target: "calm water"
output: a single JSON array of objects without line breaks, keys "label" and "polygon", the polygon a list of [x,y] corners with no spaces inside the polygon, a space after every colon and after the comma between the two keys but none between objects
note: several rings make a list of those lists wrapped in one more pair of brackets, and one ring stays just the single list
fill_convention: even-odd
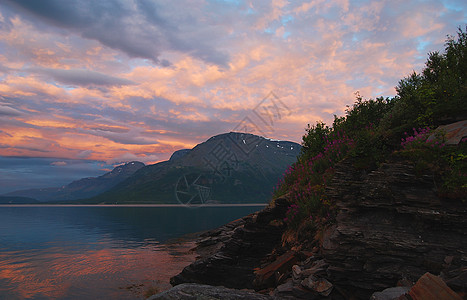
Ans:
[{"label": "calm water", "polygon": [[186,234],[211,229],[260,209],[262,207],[205,207],[197,208],[175,207],[72,207],[0,206],[0,299],[144,299],[147,292],[154,288],[161,290],[169,287],[168,279],[194,260],[195,254],[188,252],[194,245],[192,241],[175,239]]}]

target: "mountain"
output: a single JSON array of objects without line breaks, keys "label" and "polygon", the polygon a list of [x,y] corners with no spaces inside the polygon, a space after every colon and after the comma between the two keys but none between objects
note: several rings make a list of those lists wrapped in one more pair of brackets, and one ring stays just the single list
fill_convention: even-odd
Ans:
[{"label": "mountain", "polygon": [[171,156],[169,160],[171,161],[181,158],[187,154],[192,150],[190,149],[180,149],[182,150],[178,150],[174,152]]},{"label": "mountain", "polygon": [[38,189],[32,189],[16,191],[4,195],[2,196],[17,197],[24,197],[36,199],[40,201],[67,201],[92,197],[101,193],[113,187],[130,176],[145,165],[140,162],[134,161],[116,167],[110,172],[98,177],[92,177],[80,179],[62,187],[57,187]]},{"label": "mountain", "polygon": [[5,196],[0,196],[0,204],[32,204],[39,203],[39,201],[35,199],[26,197]]},{"label": "mountain", "polygon": [[109,190],[83,202],[88,203],[174,203],[189,204],[212,203],[260,203],[268,201],[275,185],[288,166],[295,162],[301,148],[299,144],[293,142],[273,140],[246,133],[231,132],[215,136],[189,150],[185,149],[175,152],[170,160],[141,168],[130,177]]}]

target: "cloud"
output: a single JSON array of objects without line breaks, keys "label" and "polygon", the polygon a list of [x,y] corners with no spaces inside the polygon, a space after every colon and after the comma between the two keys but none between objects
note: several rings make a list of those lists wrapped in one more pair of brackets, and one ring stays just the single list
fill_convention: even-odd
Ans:
[{"label": "cloud", "polygon": [[12,135],[2,130],[0,130],[0,135],[3,135],[7,137],[12,137]]},{"label": "cloud", "polygon": [[66,162],[62,161],[54,161],[56,162],[52,162],[51,165],[56,166],[66,166],[67,164]]},{"label": "cloud", "polygon": [[104,131],[118,133],[125,133],[129,131],[130,129],[126,127],[115,125],[110,125],[100,124],[96,124],[98,125],[93,125],[89,127],[89,129],[94,130]]},{"label": "cloud", "polygon": [[[205,24],[190,15],[190,10],[186,10],[185,4],[178,4],[171,2],[164,6],[156,2],[143,0],[125,2],[114,0],[102,0],[97,2],[89,0],[74,2],[55,0],[46,0],[39,2],[24,0],[8,1],[4,3],[17,13],[28,14],[32,22],[41,27],[45,23],[55,27],[59,30],[68,30],[88,39],[96,40],[106,46],[124,53],[131,57],[148,59],[159,65],[166,66],[170,64],[167,59],[160,59],[162,51],[173,50],[188,53],[206,62],[224,65],[228,62],[228,54],[217,49],[207,37],[222,36],[216,27]],[[196,7],[197,3],[191,3],[192,8]]]},{"label": "cloud", "polygon": [[16,145],[14,145],[14,148],[23,150],[27,150],[28,152],[51,153],[55,150],[59,148],[59,144],[52,140],[40,137],[30,136],[22,136]]},{"label": "cloud", "polygon": [[140,136],[139,132],[132,131],[131,133],[125,134],[109,132],[99,132],[95,133],[95,135],[104,137],[118,144],[129,145],[154,145],[158,143],[156,140],[147,138],[142,136]]},{"label": "cloud", "polygon": [[105,138],[118,144],[125,145],[154,145],[158,143],[154,138],[149,138],[144,136],[140,134],[139,130],[134,128],[132,129],[120,128],[115,126],[111,127],[103,127],[101,126],[95,127],[92,126],[89,128],[78,129],[77,131],[86,134],[90,134],[96,136]]},{"label": "cloud", "polygon": [[19,116],[23,114],[18,110],[11,107],[7,106],[0,105],[0,117],[3,116],[8,116],[10,117]]},{"label": "cloud", "polygon": [[459,1],[417,1],[395,2],[341,0],[337,1],[152,1],[136,0],[70,1],[46,0],[39,2],[20,0],[16,1],[0,1],[0,71],[0,95],[1,133],[0,156],[41,156],[53,158],[53,162],[74,158],[115,162],[135,159],[153,162],[168,159],[173,151],[183,148],[190,148],[213,135],[233,130],[272,90],[290,109],[290,114],[274,120],[272,127],[258,124],[268,137],[300,141],[307,124],[320,120],[330,124],[334,114],[343,115],[347,104],[353,104],[355,91],[359,90],[364,98],[394,95],[397,82],[413,70],[421,71],[428,51],[442,50],[446,34],[455,34],[457,25],[466,23],[466,4]]},{"label": "cloud", "polygon": [[77,158],[84,159],[88,158],[92,155],[93,151],[91,150],[82,150],[84,151],[80,151],[76,156]]},{"label": "cloud", "polygon": [[159,161],[160,161],[160,157],[157,155],[138,155],[131,153],[125,153],[121,155],[108,160],[105,162],[108,164],[114,165],[124,163],[131,161],[138,161],[142,162],[146,164],[149,163],[153,163]]},{"label": "cloud", "polygon": [[[55,157],[47,158],[30,156],[26,157],[21,156],[9,157],[0,156],[0,165],[3,165],[0,169],[0,194],[11,192],[16,190],[34,188],[59,187],[71,183],[72,181],[87,177],[93,177],[103,175],[106,171],[100,169],[111,169],[113,165],[107,165],[101,161],[54,158]],[[55,162],[60,163],[60,169],[53,164]]]},{"label": "cloud", "polygon": [[71,85],[86,86],[115,86],[130,85],[135,84],[133,81],[129,80],[108,75],[101,73],[83,69],[48,69],[34,68],[30,71],[37,73],[45,74],[51,77],[55,80],[62,83]]}]

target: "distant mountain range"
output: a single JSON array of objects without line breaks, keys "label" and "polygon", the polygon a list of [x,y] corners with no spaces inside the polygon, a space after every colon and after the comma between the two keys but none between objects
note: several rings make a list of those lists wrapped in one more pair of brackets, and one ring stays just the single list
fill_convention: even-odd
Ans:
[{"label": "distant mountain range", "polygon": [[129,177],[146,164],[134,161],[116,167],[110,172],[98,177],[92,177],[80,179],[62,187],[56,187],[37,189],[31,189],[16,191],[3,195],[5,197],[23,197],[35,199],[43,202],[58,201],[65,201],[81,199],[92,197],[108,190]]},{"label": "distant mountain range", "polygon": [[41,202],[37,200],[32,198],[24,197],[6,196],[0,196],[0,204],[36,204]]},{"label": "distant mountain range", "polygon": [[133,175],[113,188],[86,201],[86,203],[174,203],[189,204],[212,203],[262,203],[269,200],[274,186],[282,175],[288,166],[295,162],[301,148],[299,144],[293,142],[273,140],[250,134],[233,132],[215,136],[189,150],[180,150],[174,153],[170,160],[141,168]]},{"label": "distant mountain range", "polygon": [[82,179],[60,188],[33,189],[13,192],[2,196],[15,197],[26,197],[48,202],[102,204],[170,203],[175,204],[228,203],[263,203],[269,200],[274,186],[282,176],[287,167],[295,162],[301,148],[299,144],[293,142],[273,140],[251,134],[231,132],[212,137],[191,149],[184,149],[174,152],[168,161],[146,166],[139,162],[132,162],[117,167],[112,171],[99,177]]}]

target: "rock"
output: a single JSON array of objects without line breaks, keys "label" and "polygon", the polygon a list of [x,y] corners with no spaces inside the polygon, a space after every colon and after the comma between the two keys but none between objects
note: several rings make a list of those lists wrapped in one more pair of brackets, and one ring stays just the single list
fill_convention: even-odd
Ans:
[{"label": "rock", "polygon": [[451,264],[454,257],[452,256],[446,256],[444,260],[445,264],[449,265]]},{"label": "rock", "polygon": [[316,252],[309,251],[303,250],[304,251],[300,251],[300,255],[303,256],[305,260],[311,258],[311,259],[315,256]]},{"label": "rock", "polygon": [[310,267],[302,271],[301,275],[303,276],[301,277],[308,277],[311,275],[322,275],[326,274],[326,272],[328,265],[324,259],[322,259],[313,262]]},{"label": "rock", "polygon": [[301,270],[300,266],[296,265],[293,265],[292,268],[292,275],[294,279],[300,279],[301,277],[302,270]]},{"label": "rock", "polygon": [[467,267],[463,267],[457,269],[451,270],[443,274],[443,278],[448,286],[456,292],[465,295],[467,295]]},{"label": "rock", "polygon": [[[271,289],[278,285],[272,294],[279,299],[323,299],[369,299],[372,294],[379,297],[390,297],[397,289],[386,290],[401,282],[410,285],[427,272],[441,274],[448,287],[465,296],[467,279],[466,258],[467,241],[466,237],[467,219],[467,207],[462,201],[445,200],[438,195],[433,175],[416,172],[412,165],[394,155],[377,169],[367,172],[358,171],[351,157],[336,165],[334,177],[326,188],[326,194],[339,210],[333,226],[329,227],[322,234],[320,251],[305,249],[295,252],[280,246],[284,227],[275,221],[283,218],[289,204],[285,197],[277,199],[261,212],[243,218],[202,235],[196,250],[201,257],[170,281],[174,285],[189,282],[223,286],[242,289]],[[421,289],[415,287],[414,294]],[[384,291],[379,294],[374,291]]]},{"label": "rock", "polygon": [[291,293],[294,285],[292,280],[289,280],[284,283],[278,286],[277,286],[276,290],[279,294],[284,293]]},{"label": "rock", "polygon": [[307,288],[323,296],[327,297],[332,292],[333,286],[330,282],[323,278],[317,278],[313,276],[309,276],[308,278],[304,279],[301,283],[302,286]]},{"label": "rock", "polygon": [[427,140],[430,141],[434,140],[436,137],[436,132],[441,132],[445,133],[446,143],[447,144],[456,145],[460,143],[462,139],[463,138],[467,136],[467,120],[463,120],[465,121],[461,121],[447,125],[439,126],[435,131]]},{"label": "rock", "polygon": [[319,299],[320,296],[316,294],[314,294],[307,289],[303,287],[300,285],[293,287],[292,292],[293,299],[305,299],[310,300],[315,299]]},{"label": "rock", "polygon": [[[254,272],[254,268],[259,268],[264,258],[280,243],[283,227],[279,227],[271,221],[284,218],[288,205],[286,198],[278,198],[262,211],[243,218],[201,235],[196,251],[201,257],[188,266],[179,274],[171,278],[171,284],[176,285],[184,283],[195,283],[224,286],[230,288],[254,288],[253,282],[257,276]],[[266,276],[266,272],[260,273],[274,284],[276,275],[274,271]],[[270,285],[269,283],[256,286],[259,290]],[[288,266],[289,270],[296,260]]]},{"label": "rock", "polygon": [[312,257],[308,257],[304,262],[303,260],[302,267],[305,269],[307,269],[311,267],[313,263],[316,259],[315,257],[311,256]]},{"label": "rock", "polygon": [[286,283],[280,285],[273,291],[272,295],[275,299],[279,300],[291,299],[289,300],[304,299],[316,299],[320,297],[318,294],[315,294],[306,289],[299,285],[295,285],[293,280],[289,279]]},{"label": "rock", "polygon": [[407,293],[410,289],[410,287],[391,287],[393,288],[388,288],[380,292],[374,292],[370,299],[373,300],[395,300],[399,299],[399,297]]},{"label": "rock", "polygon": [[446,283],[439,277],[429,273],[425,273],[410,290],[408,294],[410,295],[411,299],[416,300],[436,300],[440,299],[447,300],[462,300],[462,298],[446,285]]},{"label": "rock", "polygon": [[460,201],[446,200],[438,197],[432,174],[416,174],[413,165],[397,157],[392,157],[377,169],[365,174],[354,167],[352,159],[347,159],[336,165],[334,177],[326,189],[326,194],[337,206],[339,210],[335,225],[324,233],[322,252],[325,260],[329,265],[327,271],[329,275],[328,279],[343,290],[349,290],[358,298],[368,299],[374,291],[378,291],[395,286],[398,280],[405,277],[411,281],[415,281],[427,272],[438,274],[446,269],[445,258],[451,256],[449,269],[463,268],[462,253],[459,249],[467,249],[466,231],[467,225],[467,209],[465,204]]},{"label": "rock", "polygon": [[169,290],[150,297],[149,300],[196,300],[194,299],[225,300],[270,300],[274,299],[270,296],[247,291],[226,288],[224,287],[218,287],[212,286],[189,283],[187,284],[181,284]]},{"label": "rock", "polygon": [[284,254],[280,256],[274,261],[265,267],[256,271],[256,277],[254,281],[254,285],[255,289],[261,289],[274,286],[276,282],[275,279],[277,275],[275,274],[283,274],[286,272],[290,271],[291,267],[298,262],[298,258],[295,251],[289,251]]}]

